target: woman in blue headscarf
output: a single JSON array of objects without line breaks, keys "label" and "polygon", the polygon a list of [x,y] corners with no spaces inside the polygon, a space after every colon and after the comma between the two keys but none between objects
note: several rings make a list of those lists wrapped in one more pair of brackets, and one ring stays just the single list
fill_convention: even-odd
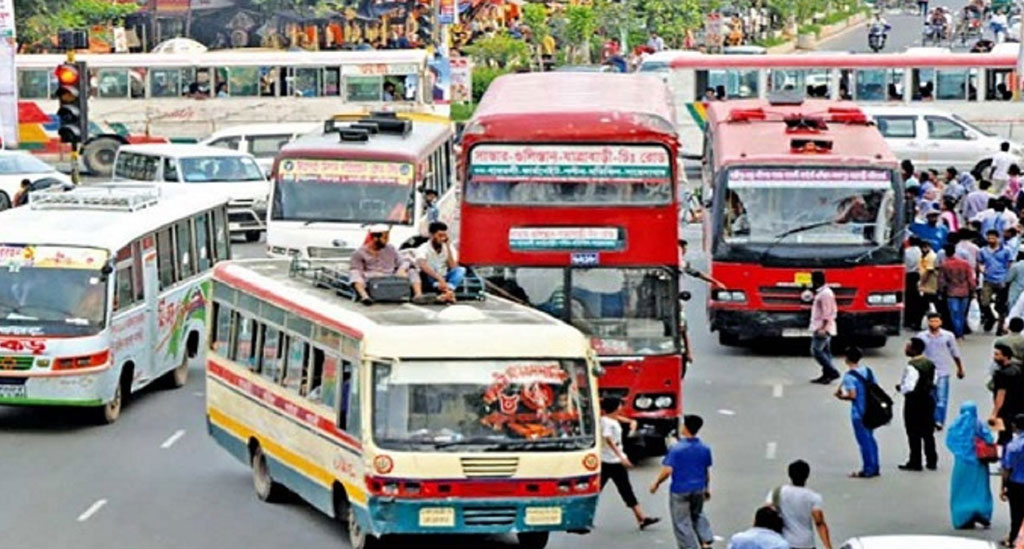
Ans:
[{"label": "woman in blue headscarf", "polygon": [[953,526],[958,529],[972,528],[977,524],[987,528],[990,524],[993,510],[993,503],[990,486],[988,466],[977,459],[975,444],[976,437],[990,443],[994,441],[991,431],[978,417],[977,405],[971,401],[966,401],[961,404],[959,415],[947,432],[946,445],[955,457],[952,473],[950,503]]}]

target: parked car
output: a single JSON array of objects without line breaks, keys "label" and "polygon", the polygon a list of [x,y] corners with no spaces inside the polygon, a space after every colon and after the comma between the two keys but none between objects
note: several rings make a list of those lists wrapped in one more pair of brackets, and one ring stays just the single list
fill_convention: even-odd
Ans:
[{"label": "parked car", "polygon": [[[912,106],[869,106],[861,109],[874,120],[896,158],[911,160],[918,169],[934,168],[941,171],[950,166],[965,170],[983,167],[1000,148],[1001,143],[1007,139],[973,125],[955,114],[940,109]],[[1011,152],[1019,157],[1024,157],[1024,149],[1020,144],[1012,143]]]},{"label": "parked car", "polygon": [[0,211],[10,208],[13,204],[14,199],[20,188],[21,180],[28,179],[34,184],[40,180],[47,179],[53,180],[62,184],[71,184],[70,178],[52,166],[24,151],[0,150]]},{"label": "parked car", "polygon": [[997,545],[992,541],[960,537],[924,535],[890,535],[886,536],[873,536],[853,538],[845,542],[840,549],[994,549]]},{"label": "parked car", "polygon": [[270,188],[269,182],[252,155],[240,151],[201,145],[146,144],[122,146],[118,151],[114,167],[113,182],[160,184],[182,184],[196,186],[196,192],[212,192],[228,198],[228,224],[231,234],[244,234],[246,241],[253,242],[259,240],[261,234],[266,228],[267,200]]},{"label": "parked car", "polygon": [[275,158],[282,146],[292,141],[297,137],[315,130],[322,126],[315,123],[270,123],[264,124],[239,125],[219,130],[204,140],[200,144],[248,153],[252,155],[265,174],[269,175]]}]

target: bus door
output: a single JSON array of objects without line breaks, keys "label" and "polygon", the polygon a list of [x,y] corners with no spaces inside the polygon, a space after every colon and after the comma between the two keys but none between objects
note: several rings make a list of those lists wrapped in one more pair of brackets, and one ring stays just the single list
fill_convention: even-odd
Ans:
[{"label": "bus door", "polygon": [[[145,348],[155,351],[158,341],[158,321],[159,279],[156,242],[156,235],[148,235],[142,238],[143,277],[145,308]],[[144,371],[136,372],[136,378],[150,379],[159,373],[162,366],[157,353],[148,351],[149,359],[143,367]]]}]

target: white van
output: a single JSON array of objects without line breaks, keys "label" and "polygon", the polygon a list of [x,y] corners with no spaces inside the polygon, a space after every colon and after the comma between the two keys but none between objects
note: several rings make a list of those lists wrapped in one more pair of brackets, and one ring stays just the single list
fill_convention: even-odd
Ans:
[{"label": "white van", "polygon": [[[911,160],[917,169],[935,169],[941,171],[950,166],[963,170],[970,170],[987,164],[1006,139],[973,125],[954,113],[935,108],[911,106],[862,106],[862,110],[873,119],[896,158]],[[1021,145],[1011,142],[1011,152],[1018,156],[1024,155]]]},{"label": "white van", "polygon": [[269,174],[276,156],[282,146],[292,141],[297,137],[321,128],[321,124],[311,123],[266,123],[234,126],[217,131],[204,140],[200,144],[248,153],[254,156],[257,162],[265,174]]},{"label": "white van", "polygon": [[126,145],[119,148],[114,164],[113,181],[195,185],[197,192],[213,192],[228,199],[229,229],[232,234],[244,234],[246,241],[253,242],[259,240],[261,234],[266,228],[267,199],[271,185],[251,154],[202,145],[162,144],[146,144],[142,145]]}]

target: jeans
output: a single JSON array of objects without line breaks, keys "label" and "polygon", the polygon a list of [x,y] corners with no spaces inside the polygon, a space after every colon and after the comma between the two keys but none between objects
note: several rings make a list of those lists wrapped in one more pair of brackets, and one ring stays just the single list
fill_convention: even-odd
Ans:
[{"label": "jeans", "polygon": [[[446,282],[451,288],[454,292],[460,285],[465,278],[467,271],[465,267],[458,266],[446,272],[445,279]],[[424,275],[422,277],[422,281],[425,287],[436,290],[438,287],[438,281]]]},{"label": "jeans", "polygon": [[876,475],[880,473],[879,455],[877,443],[873,435],[873,431],[865,427],[861,418],[857,417],[852,417],[852,424],[857,443],[860,450],[862,462],[862,468],[861,473],[865,475]]},{"label": "jeans", "polygon": [[967,309],[971,298],[969,297],[947,297],[950,318],[952,323],[952,330],[956,338],[964,337]]},{"label": "jeans", "polygon": [[1022,522],[1024,522],[1024,484],[1020,484],[1012,482],[1007,482],[1008,497],[1011,519],[1009,539],[1013,542],[1017,537]]},{"label": "jeans", "polygon": [[822,376],[827,377],[839,377],[839,373],[832,363],[832,356],[830,348],[830,342],[831,336],[827,335],[821,336],[813,335],[811,343],[811,351],[814,358],[822,368]]},{"label": "jeans", "polygon": [[935,385],[933,389],[933,394],[935,402],[935,411],[934,416],[936,424],[944,425],[946,419],[949,396],[949,384],[950,380],[948,375],[946,376],[936,376],[935,381]]},{"label": "jeans", "polygon": [[700,549],[703,543],[712,543],[714,538],[708,521],[703,512],[705,497],[703,491],[683,493],[671,493],[669,502],[674,534],[676,538],[678,549]]}]

